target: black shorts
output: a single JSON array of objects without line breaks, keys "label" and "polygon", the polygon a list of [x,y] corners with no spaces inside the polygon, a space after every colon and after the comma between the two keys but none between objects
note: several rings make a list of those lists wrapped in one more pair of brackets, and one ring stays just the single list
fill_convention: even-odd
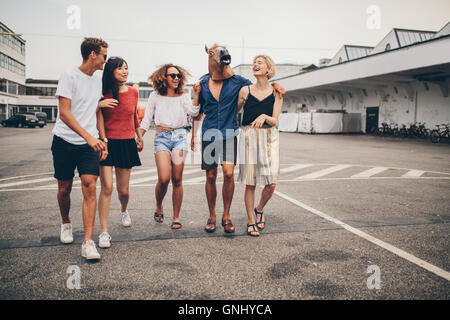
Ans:
[{"label": "black shorts", "polygon": [[94,149],[87,144],[77,145],[72,144],[54,135],[51,148],[53,157],[54,172],[55,171],[54,177],[58,180],[65,181],[73,179],[75,167],[78,170],[79,176],[86,174],[99,176],[99,159],[100,157],[99,152],[94,151]]},{"label": "black shorts", "polygon": [[202,159],[201,170],[208,170],[213,169],[218,167],[218,164],[222,164],[224,161],[236,165],[237,161],[237,137],[235,136],[234,138],[225,140],[217,141],[202,141]]}]

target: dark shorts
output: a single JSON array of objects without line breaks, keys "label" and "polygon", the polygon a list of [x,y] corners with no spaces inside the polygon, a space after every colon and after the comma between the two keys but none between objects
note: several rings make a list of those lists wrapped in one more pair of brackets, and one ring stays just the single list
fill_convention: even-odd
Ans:
[{"label": "dark shorts", "polygon": [[222,164],[224,162],[232,163],[236,165],[237,161],[237,137],[235,136],[234,138],[220,141],[202,141],[202,161],[201,170],[210,170],[218,167],[218,164]]},{"label": "dark shorts", "polygon": [[54,172],[55,171],[54,177],[58,180],[65,181],[73,179],[75,167],[78,170],[79,176],[86,174],[99,176],[99,152],[94,151],[88,144],[76,145],[70,143],[54,135],[51,148],[53,157]]},{"label": "dark shorts", "polygon": [[108,146],[108,155],[105,160],[100,162],[100,166],[113,166],[117,168],[130,169],[135,166],[141,166],[140,160],[135,139],[108,139],[107,148]]}]

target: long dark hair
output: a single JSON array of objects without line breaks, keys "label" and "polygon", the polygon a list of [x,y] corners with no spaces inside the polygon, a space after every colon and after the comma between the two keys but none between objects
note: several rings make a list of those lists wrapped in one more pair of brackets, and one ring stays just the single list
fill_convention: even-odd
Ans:
[{"label": "long dark hair", "polygon": [[124,59],[120,57],[112,57],[108,59],[105,65],[102,78],[102,87],[103,95],[107,94],[111,92],[114,99],[119,100],[119,84],[114,75],[114,70],[119,67],[123,66],[124,63],[128,65]]}]

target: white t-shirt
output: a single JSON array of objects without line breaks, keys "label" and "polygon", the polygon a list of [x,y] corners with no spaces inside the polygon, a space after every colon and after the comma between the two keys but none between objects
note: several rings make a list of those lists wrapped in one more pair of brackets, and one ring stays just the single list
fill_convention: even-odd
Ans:
[{"label": "white t-shirt", "polygon": [[200,108],[200,106],[193,106],[192,101],[188,93],[183,94],[177,97],[170,97],[159,95],[155,90],[150,94],[144,117],[142,120],[140,128],[148,131],[153,117],[156,125],[172,128],[182,128],[190,125],[188,122],[187,115],[193,116],[197,116]]},{"label": "white t-shirt", "polygon": [[[102,82],[101,78],[94,75],[90,76],[84,73],[77,67],[64,72],[59,79],[56,95],[57,98],[62,97],[67,98],[71,100],[71,113],[82,127],[91,135],[97,139],[99,136],[97,126],[96,111],[98,103],[102,96]],[[72,144],[79,145],[88,143],[82,137],[70,128],[61,120],[58,112],[56,123],[53,130],[53,134]]]}]

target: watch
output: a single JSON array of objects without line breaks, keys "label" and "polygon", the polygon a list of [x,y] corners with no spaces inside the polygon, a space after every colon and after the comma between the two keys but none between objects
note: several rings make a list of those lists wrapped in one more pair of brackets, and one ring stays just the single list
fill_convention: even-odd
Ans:
[{"label": "watch", "polygon": [[101,141],[108,143],[108,139],[106,138],[100,140],[103,140]]}]

